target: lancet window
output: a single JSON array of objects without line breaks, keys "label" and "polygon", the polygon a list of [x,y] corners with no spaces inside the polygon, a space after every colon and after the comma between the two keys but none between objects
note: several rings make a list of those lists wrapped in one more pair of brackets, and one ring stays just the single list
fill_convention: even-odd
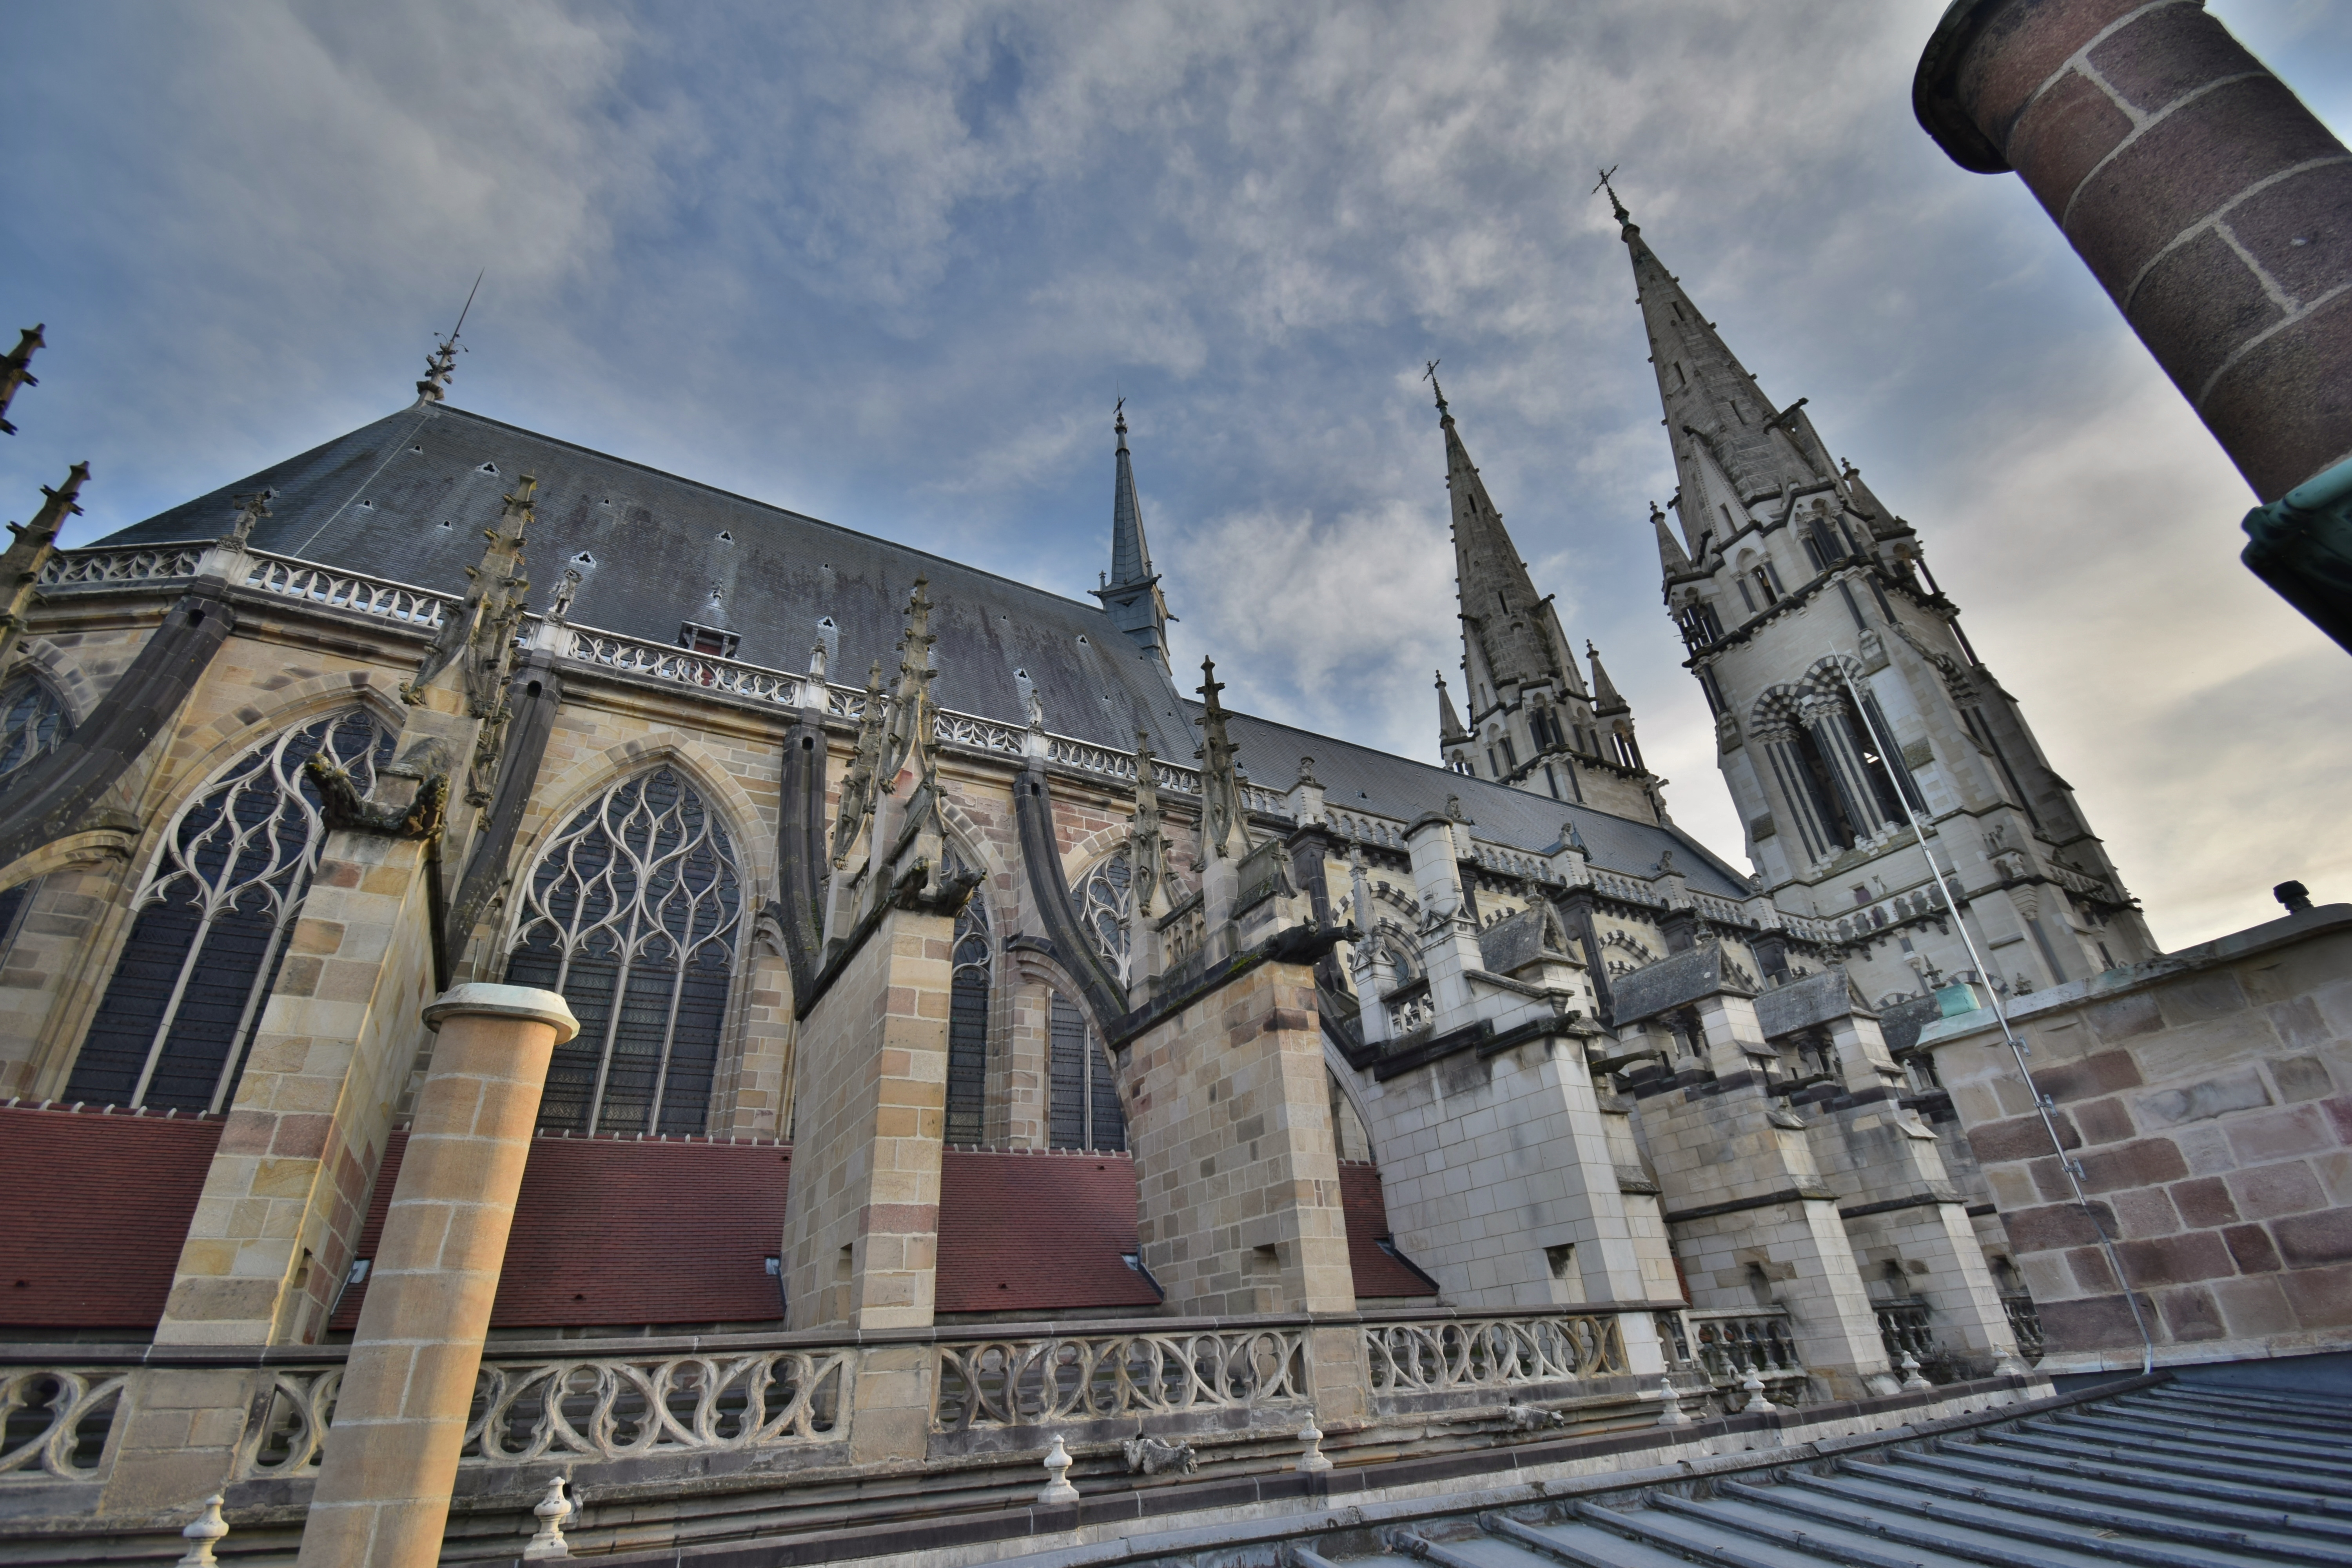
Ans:
[{"label": "lancet window", "polygon": [[137,917],[87,1035],[66,1093],[68,1100],[217,1112],[230,1100],[303,902],[325,836],[316,785],[302,773],[307,760],[321,754],[365,792],[391,754],[394,736],[366,710],[355,710],[284,732],[244,757],[179,811],[133,903]]},{"label": "lancet window", "polygon": [[743,915],[741,877],[730,839],[718,816],[679,771],[664,766],[614,784],[566,824],[543,853],[525,889],[505,979],[561,992],[582,1025],[579,1036],[553,1054],[538,1121],[544,1131],[696,1134],[705,1130]]},{"label": "lancet window", "polygon": [[0,794],[5,794],[26,766],[55,749],[71,735],[72,723],[61,698],[45,681],[27,676],[0,691]]},{"label": "lancet window", "polygon": [[954,933],[950,1014],[946,1142],[977,1145],[984,1141],[987,1049],[992,960],[990,928],[983,898],[975,893],[958,916]]},{"label": "lancet window", "polygon": [[1096,864],[1083,884],[1079,893],[1080,917],[1090,940],[1122,985],[1129,980],[1129,918],[1132,906],[1131,872],[1128,850],[1123,848]]},{"label": "lancet window", "polygon": [[1052,1148],[1122,1152],[1126,1147],[1124,1122],[1108,1051],[1076,1006],[1056,993],[1050,1003],[1050,1068],[1049,1142]]}]

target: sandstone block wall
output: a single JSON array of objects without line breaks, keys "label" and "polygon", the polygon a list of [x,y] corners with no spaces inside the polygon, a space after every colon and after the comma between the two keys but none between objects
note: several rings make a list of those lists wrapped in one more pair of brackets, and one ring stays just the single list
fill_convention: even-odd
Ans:
[{"label": "sandstone block wall", "polygon": [[[2146,1305],[2161,1361],[2198,1361],[2290,1353],[2352,1345],[2352,906],[2329,905],[2129,971],[2016,1000],[2011,1011],[2039,1086],[2055,1103],[2059,1134],[2111,1230],[2130,1284]],[[2140,1348],[2126,1306],[2084,1215],[2069,1201],[2062,1170],[1990,1012],[1946,1019],[1925,1036],[1997,1201],[2014,1258],[2035,1301],[2049,1346],[2048,1372],[2137,1363]]]},{"label": "sandstone block wall", "polygon": [[1153,1027],[1120,1052],[1119,1079],[1139,1176],[1139,1230],[1145,1265],[1166,1292],[1166,1310],[1183,1315],[1352,1310],[1355,1301],[1312,971],[1304,965],[1264,963]]},{"label": "sandstone block wall", "polygon": [[945,1096],[952,921],[943,915],[889,910],[802,1025],[795,1059],[797,1115],[791,1205],[783,1241],[791,1327],[924,1327],[932,1321]]}]

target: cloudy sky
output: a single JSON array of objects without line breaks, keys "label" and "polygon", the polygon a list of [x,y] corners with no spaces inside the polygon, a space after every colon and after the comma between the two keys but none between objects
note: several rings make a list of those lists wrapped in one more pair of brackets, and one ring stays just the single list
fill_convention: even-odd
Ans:
[{"label": "cloudy sky", "polygon": [[[1535,577],[1627,691],[1678,820],[1737,861],[1739,831],[1713,769],[1712,734],[1660,602],[1645,507],[1673,484],[1625,258],[1591,171],[1609,162],[1646,234],[1777,400],[1806,395],[1819,429],[1926,538],[1931,564],[2171,946],[2274,914],[2269,886],[2297,876],[2324,899],[2352,899],[2352,837],[2344,828],[2352,664],[2236,564],[2248,493],[2020,184],[1959,172],[1911,121],[1907,84],[1941,2],[1346,5],[1196,0],[1182,5],[244,4],[0,5],[11,79],[11,155],[0,163],[0,328],[47,321],[50,344],[0,447],[0,515],[24,517],[74,458],[94,464],[78,541],[137,520],[396,408],[481,268],[454,400],[461,406],[1076,595],[1107,565],[1111,400],[1127,396],[1148,521],[1186,661],[1213,652],[1239,706],[1434,761],[1433,668],[1456,664],[1440,441],[1418,373],[1430,356]],[[2352,11],[2320,0],[2213,0],[2212,7],[2339,129],[2352,125]]]}]

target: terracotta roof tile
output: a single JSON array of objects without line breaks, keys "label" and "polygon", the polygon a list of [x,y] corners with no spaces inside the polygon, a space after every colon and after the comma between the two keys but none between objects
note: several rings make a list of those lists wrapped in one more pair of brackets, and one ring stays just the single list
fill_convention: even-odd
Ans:
[{"label": "terracotta roof tile", "polygon": [[941,1312],[1010,1311],[1046,1312],[1097,1308],[1157,1309],[1161,1295],[1119,1255],[1138,1251],[1135,1167],[1126,1153],[949,1149],[943,1155],[936,1310]]},{"label": "terracotta roof tile", "polygon": [[159,1320],[223,1125],[223,1121],[0,1107],[0,1328],[151,1329]]},{"label": "terracotta roof tile", "polygon": [[1360,1299],[1435,1296],[1438,1289],[1426,1276],[1386,1251],[1378,1244],[1391,1236],[1378,1170],[1372,1163],[1342,1162],[1339,1172],[1356,1295]]}]

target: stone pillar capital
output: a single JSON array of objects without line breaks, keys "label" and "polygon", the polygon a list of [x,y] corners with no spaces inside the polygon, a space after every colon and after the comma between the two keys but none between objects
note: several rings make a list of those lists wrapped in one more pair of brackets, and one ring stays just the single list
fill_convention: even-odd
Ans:
[{"label": "stone pillar capital", "polygon": [[579,1023],[560,994],[532,987],[470,982],[452,987],[425,1005],[421,1016],[427,1027],[437,1031],[451,1017],[502,1017],[546,1023],[556,1030],[556,1046],[562,1046],[580,1033]]}]

